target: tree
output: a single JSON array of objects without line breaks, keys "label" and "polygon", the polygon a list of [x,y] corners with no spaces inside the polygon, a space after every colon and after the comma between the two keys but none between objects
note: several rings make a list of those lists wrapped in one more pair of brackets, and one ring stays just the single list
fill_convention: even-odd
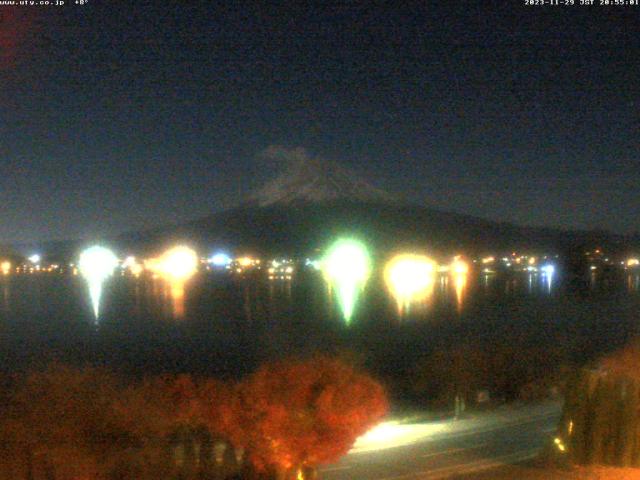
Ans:
[{"label": "tree", "polygon": [[[181,478],[190,478],[197,477],[214,467],[232,469],[232,465],[213,465],[211,461],[213,441],[225,435],[228,428],[228,423],[234,420],[223,418],[222,406],[224,401],[229,402],[228,397],[230,389],[224,384],[213,379],[197,380],[188,375],[156,377],[129,388],[129,394],[124,396],[119,409],[124,416],[131,415],[128,427],[143,439],[149,439],[148,443],[170,451],[169,460],[165,473],[173,471]],[[155,453],[161,457],[168,458],[163,450]],[[149,417],[142,419],[143,414]]]},{"label": "tree", "polygon": [[239,388],[239,403],[237,411],[243,418],[236,424],[245,430],[230,434],[244,442],[250,461],[258,471],[272,471],[285,478],[289,475],[296,475],[300,469],[333,461],[348,452],[356,438],[378,423],[387,411],[388,405],[383,388],[370,377],[357,371],[345,363],[322,356],[318,356],[307,360],[286,360],[265,365],[243,382]]}]

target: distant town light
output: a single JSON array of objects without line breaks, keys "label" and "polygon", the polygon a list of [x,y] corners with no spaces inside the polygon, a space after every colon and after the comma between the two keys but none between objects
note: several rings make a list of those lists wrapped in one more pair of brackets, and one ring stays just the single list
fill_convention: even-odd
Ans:
[{"label": "distant town light", "polygon": [[2,270],[2,274],[5,275],[9,275],[11,272],[12,265],[11,262],[7,261],[3,261],[0,265],[0,269]]},{"label": "distant town light", "polygon": [[241,257],[236,259],[236,262],[242,267],[247,267],[252,266],[255,264],[259,263],[259,261],[252,259],[254,258],[248,257]]},{"label": "distant town light", "polygon": [[321,268],[321,262],[317,260],[312,260],[308,258],[307,258],[305,262],[305,265],[312,268],[316,270],[320,270]]},{"label": "distant town light", "polygon": [[196,273],[198,265],[198,256],[194,250],[186,246],[181,245],[168,250],[160,257],[159,266],[160,273],[170,280],[175,281],[186,281]]},{"label": "distant town light", "polygon": [[468,264],[464,261],[460,259],[460,256],[456,256],[450,266],[450,271],[454,274],[459,275],[468,273],[469,269],[469,268]]},{"label": "distant town light", "polygon": [[136,263],[136,259],[135,256],[131,256],[131,254],[129,257],[128,255],[122,263],[122,267],[124,268],[128,268],[132,265]]},{"label": "distant town light", "polygon": [[144,268],[137,260],[134,256],[128,256],[122,263],[122,269],[128,269],[131,274],[137,277],[143,272]]},{"label": "distant town light", "polygon": [[640,265],[640,259],[636,258],[631,258],[627,260],[627,265],[628,267],[632,267]]},{"label": "distant town light", "polygon": [[220,267],[225,267],[231,264],[232,260],[230,256],[225,253],[221,252],[215,254],[209,259],[209,263],[215,266]]},{"label": "distant town light", "polygon": [[41,256],[38,254],[34,254],[30,256],[29,255],[28,259],[31,263],[36,264],[40,263],[41,259]]}]

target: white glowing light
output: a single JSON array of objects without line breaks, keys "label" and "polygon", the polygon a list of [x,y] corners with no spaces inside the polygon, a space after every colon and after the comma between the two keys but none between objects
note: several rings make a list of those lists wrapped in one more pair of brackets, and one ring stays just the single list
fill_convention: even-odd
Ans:
[{"label": "white glowing light", "polygon": [[118,264],[118,260],[111,250],[98,246],[93,246],[83,251],[80,256],[78,265],[79,271],[88,283],[90,296],[96,320],[99,315],[99,309],[102,292],[103,283],[112,275],[114,270]]},{"label": "white glowing light", "polygon": [[143,272],[144,268],[137,260],[134,256],[127,256],[122,265],[122,269],[128,269],[130,273],[137,277]]},{"label": "white glowing light", "polygon": [[305,265],[312,268],[316,270],[320,270],[321,268],[321,262],[317,260],[312,260],[308,258],[307,258],[305,262]]},{"label": "white glowing light", "polygon": [[543,278],[546,279],[547,288],[549,293],[550,293],[552,288],[553,278],[555,272],[555,268],[554,265],[550,264],[546,264],[539,269],[542,273]]},{"label": "white glowing light", "polygon": [[40,263],[41,259],[41,256],[38,254],[34,254],[30,256],[29,255],[28,259],[31,263],[36,264]]},{"label": "white glowing light", "polygon": [[555,272],[555,267],[552,265],[548,264],[541,267],[540,270],[543,274],[550,276],[554,274]]},{"label": "white glowing light", "polygon": [[322,267],[325,277],[337,294],[344,318],[348,323],[353,314],[358,295],[368,279],[370,271],[370,262],[368,253],[364,245],[354,240],[339,240],[332,246],[322,262]]},{"label": "white glowing light", "polygon": [[126,257],[122,264],[122,267],[125,268],[129,268],[133,265],[137,263],[136,260],[137,259],[133,256],[129,256],[127,257]]},{"label": "white glowing light", "polygon": [[439,423],[409,424],[398,424],[398,422],[390,421],[381,423],[357,439],[350,453],[357,453],[377,451],[392,448],[413,444],[424,440],[448,429],[448,424],[443,422]]},{"label": "white glowing light", "polygon": [[225,267],[231,264],[232,260],[230,256],[222,252],[219,252],[214,255],[209,259],[209,263],[213,264],[214,266],[221,267]]}]

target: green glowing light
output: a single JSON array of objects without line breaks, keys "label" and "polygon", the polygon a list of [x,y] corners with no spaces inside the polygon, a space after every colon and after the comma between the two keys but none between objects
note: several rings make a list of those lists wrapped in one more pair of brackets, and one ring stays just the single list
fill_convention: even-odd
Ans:
[{"label": "green glowing light", "polygon": [[93,246],[83,251],[80,256],[78,265],[80,273],[84,277],[88,284],[90,297],[92,304],[96,320],[99,315],[99,309],[102,292],[102,287],[105,280],[111,276],[118,263],[116,256],[108,249],[98,246]]},{"label": "green glowing light", "polygon": [[341,310],[346,321],[350,322],[360,292],[364,287],[370,273],[370,259],[366,247],[358,241],[345,239],[334,243],[322,261],[322,268],[325,278],[336,293]]}]

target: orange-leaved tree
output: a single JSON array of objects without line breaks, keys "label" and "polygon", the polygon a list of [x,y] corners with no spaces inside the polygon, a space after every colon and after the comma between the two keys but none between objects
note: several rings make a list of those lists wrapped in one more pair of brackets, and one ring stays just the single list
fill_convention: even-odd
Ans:
[{"label": "orange-leaved tree", "polygon": [[334,461],[347,452],[358,437],[379,422],[388,410],[388,402],[383,387],[369,376],[356,370],[346,363],[323,356],[316,356],[306,360],[284,360],[265,365],[243,382],[239,388],[239,403],[238,414],[243,418],[235,424],[244,431],[235,434],[244,440],[249,460],[258,471],[270,471],[283,475],[296,474],[300,469]]}]

